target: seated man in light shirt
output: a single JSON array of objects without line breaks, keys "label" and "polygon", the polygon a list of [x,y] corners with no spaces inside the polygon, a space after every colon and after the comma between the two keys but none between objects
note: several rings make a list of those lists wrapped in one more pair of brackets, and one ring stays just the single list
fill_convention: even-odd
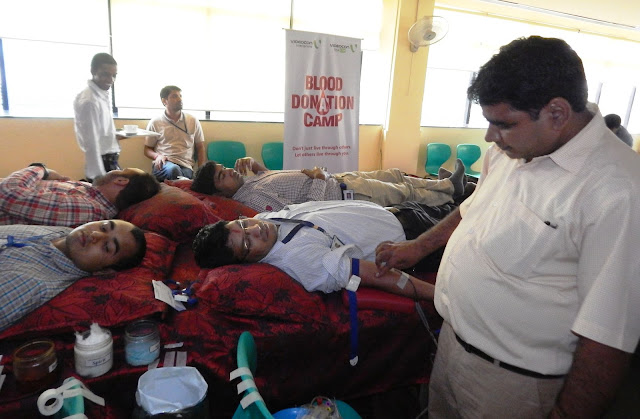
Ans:
[{"label": "seated man in light shirt", "polygon": [[433,285],[397,271],[391,271],[383,276],[376,276],[377,269],[374,262],[376,244],[386,240],[406,240],[401,222],[389,211],[376,204],[364,201],[325,201],[290,205],[281,211],[261,213],[253,218],[241,219],[231,222],[223,221],[207,226],[200,230],[193,243],[196,261],[202,268],[211,268],[228,264],[261,262],[273,265],[284,271],[310,291],[333,292],[345,288],[351,277],[354,259],[358,260],[361,286],[373,287],[419,300],[431,300],[433,296]]},{"label": "seated man in light shirt", "polygon": [[0,330],[5,329],[52,298],[79,279],[108,269],[122,270],[134,267],[141,262],[146,252],[146,241],[143,231],[132,224],[122,220],[104,220],[87,223],[76,228],[53,226],[18,225],[0,226],[0,318]]},{"label": "seated man in light shirt", "polygon": [[204,136],[200,122],[193,116],[182,111],[183,106],[181,90],[178,86],[166,86],[161,89],[160,96],[165,112],[148,123],[147,130],[159,133],[159,136],[147,136],[145,140],[144,155],[153,161],[152,166],[152,173],[160,181],[167,179],[187,178],[192,179],[194,167],[194,153],[197,159],[198,165],[202,166],[207,161],[204,143]]}]

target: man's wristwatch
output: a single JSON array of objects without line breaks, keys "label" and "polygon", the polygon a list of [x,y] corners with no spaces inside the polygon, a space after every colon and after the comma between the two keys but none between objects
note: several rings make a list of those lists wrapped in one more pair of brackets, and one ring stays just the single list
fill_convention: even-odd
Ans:
[{"label": "man's wristwatch", "polygon": [[43,163],[32,163],[28,166],[36,166],[40,167],[44,169],[44,175],[42,179],[45,180],[47,180],[49,176],[49,173],[46,167]]}]

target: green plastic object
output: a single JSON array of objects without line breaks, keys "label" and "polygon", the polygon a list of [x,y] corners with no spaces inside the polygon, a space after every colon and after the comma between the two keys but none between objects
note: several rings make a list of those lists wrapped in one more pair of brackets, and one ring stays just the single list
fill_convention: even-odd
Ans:
[{"label": "green plastic object", "polygon": [[[258,400],[249,405],[244,410],[240,404],[234,414],[232,419],[287,419],[292,418],[294,419],[305,409],[300,407],[284,409],[272,415],[263,400]],[[237,351],[237,368],[243,367],[249,368],[254,376],[257,366],[257,353],[254,339],[250,332],[245,331],[239,336]],[[362,419],[360,415],[350,406],[346,403],[337,399],[335,402],[339,412],[343,419]],[[259,392],[258,388],[247,388],[241,396],[243,398],[252,392]],[[250,377],[246,375],[241,375],[239,379],[244,380]]]},{"label": "green plastic object", "polygon": [[[84,414],[85,411],[84,406],[84,397],[80,394],[73,397],[67,398],[64,399],[63,404],[60,410],[54,415],[54,419],[61,419],[66,418],[73,415],[80,414]],[[74,377],[69,377],[64,380],[63,384],[67,383],[70,380],[74,379]],[[73,389],[82,387],[78,384],[77,384],[69,388]]]},{"label": "green plastic object", "polygon": [[262,159],[266,168],[270,170],[283,170],[283,142],[269,142],[263,144],[262,149]]},{"label": "green plastic object", "polygon": [[207,156],[208,160],[213,160],[229,168],[233,168],[237,159],[244,157],[246,157],[246,149],[244,143],[237,141],[220,140],[222,141],[216,141],[210,142],[207,146]]},{"label": "green plastic object", "polygon": [[425,164],[425,170],[428,174],[433,175],[437,175],[439,169],[450,157],[452,152],[450,146],[446,144],[442,143],[429,143],[427,146],[427,156]]},{"label": "green plastic object", "polygon": [[[254,376],[257,366],[257,355],[255,341],[250,332],[246,331],[240,335],[237,350],[237,368],[244,367],[249,368]],[[262,400],[258,400],[251,404],[244,410],[240,404],[233,416],[233,419],[272,419],[273,417],[265,404]],[[245,397],[246,395],[254,392],[258,392],[258,388],[249,388],[242,393],[241,397]],[[244,380],[249,377],[245,375],[241,375],[240,379]]]},{"label": "green plastic object", "polygon": [[472,164],[479,160],[482,154],[481,149],[478,145],[474,144],[463,143],[457,145],[457,157],[464,163],[465,167],[465,173],[471,176],[478,177],[482,173],[471,169]]}]

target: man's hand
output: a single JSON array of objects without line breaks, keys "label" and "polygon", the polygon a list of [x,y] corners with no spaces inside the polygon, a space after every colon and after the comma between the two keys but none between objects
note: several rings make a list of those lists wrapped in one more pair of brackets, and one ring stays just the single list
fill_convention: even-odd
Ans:
[{"label": "man's hand", "polygon": [[236,160],[234,167],[234,169],[242,175],[247,175],[249,171],[253,171],[254,163],[255,165],[255,160],[251,157],[244,157]]},{"label": "man's hand", "polygon": [[166,156],[159,153],[158,153],[156,157],[153,162],[153,166],[158,170],[162,169],[163,166],[167,159],[167,157]]},{"label": "man's hand", "polygon": [[317,179],[326,180],[329,175],[328,174],[323,168],[320,168],[316,166],[312,169],[303,169],[300,171],[309,177],[309,178],[313,179]]},{"label": "man's hand", "polygon": [[66,181],[70,180],[70,178],[66,176],[64,176],[60,174],[54,170],[50,168],[47,169],[48,175],[47,180],[53,180]]},{"label": "man's hand", "polygon": [[416,265],[424,256],[423,251],[415,240],[394,243],[390,241],[386,241],[379,244],[376,248],[376,258],[375,262],[378,268],[378,276],[384,275],[392,268],[404,269]]}]

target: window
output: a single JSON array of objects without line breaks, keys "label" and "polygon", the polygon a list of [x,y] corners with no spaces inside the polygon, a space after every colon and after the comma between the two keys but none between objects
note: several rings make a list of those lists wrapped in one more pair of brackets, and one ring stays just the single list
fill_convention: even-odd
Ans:
[{"label": "window", "polygon": [[601,112],[603,116],[612,113],[619,115],[622,121],[622,124],[626,126],[628,117],[627,113],[631,106],[635,92],[634,87],[631,85],[624,83],[607,82],[602,84],[602,88],[598,103]]},{"label": "window", "polygon": [[465,126],[467,119],[467,107],[466,90],[471,80],[473,72],[462,70],[450,70],[431,67],[428,69],[425,84],[425,97],[429,94],[430,100],[424,100],[422,110],[421,125],[425,125],[443,127],[454,127]]},{"label": "window", "polygon": [[4,56],[2,39],[0,37],[0,108],[2,108],[4,114],[8,111],[8,106],[6,86],[5,75]]},{"label": "window", "polygon": [[[95,53],[108,51],[109,42],[107,3],[103,0],[67,0],[63,3],[46,0],[10,1],[0,9],[0,36],[3,52],[7,103],[2,103],[10,109],[12,115],[28,115],[67,116],[72,114],[72,101],[90,77],[90,60]],[[72,10],[72,13],[61,13],[61,10]],[[79,16],[87,17],[82,20]]]},{"label": "window", "polygon": [[[380,54],[379,47],[383,13],[383,0],[326,0],[320,8],[315,0],[59,0],[20,0],[0,7],[0,33],[4,54],[9,109],[12,115],[71,116],[73,99],[90,77],[90,60],[96,52],[111,52],[118,63],[118,77],[114,87],[114,101],[120,117],[144,118],[154,116],[163,108],[158,94],[164,85],[176,85],[182,88],[185,108],[200,118],[210,115],[213,119],[283,121],[284,103],[285,30],[289,28],[361,38],[364,51],[361,87],[361,123],[383,123],[391,59]],[[59,13],[63,9],[74,13]]]},{"label": "window", "polygon": [[[425,85],[421,126],[487,127],[478,104],[468,104],[465,93],[471,79],[456,74],[477,71],[500,47],[517,38],[533,35],[562,38],[574,48],[583,61],[589,88],[589,100],[598,104],[603,115],[616,112],[623,120],[623,125],[628,121],[630,132],[640,133],[640,108],[637,92],[640,82],[640,43],[531,23],[488,16],[484,14],[454,10],[438,4],[433,14],[445,17],[449,22],[449,32],[442,40],[430,47]],[[452,85],[460,82],[462,86]]]},{"label": "window", "polygon": [[634,92],[633,106],[632,106],[628,123],[626,127],[630,133],[640,133],[640,89],[636,88]]},{"label": "window", "polygon": [[117,101],[121,114],[136,113],[135,108],[162,108],[159,93],[164,85],[177,85],[182,89],[185,109],[246,112],[284,112],[283,95],[284,77],[284,29],[289,26],[290,5],[288,0],[273,0],[268,2],[253,0],[239,2],[232,0],[216,0],[204,2],[196,0],[173,1],[112,0],[113,55],[118,61]]}]

